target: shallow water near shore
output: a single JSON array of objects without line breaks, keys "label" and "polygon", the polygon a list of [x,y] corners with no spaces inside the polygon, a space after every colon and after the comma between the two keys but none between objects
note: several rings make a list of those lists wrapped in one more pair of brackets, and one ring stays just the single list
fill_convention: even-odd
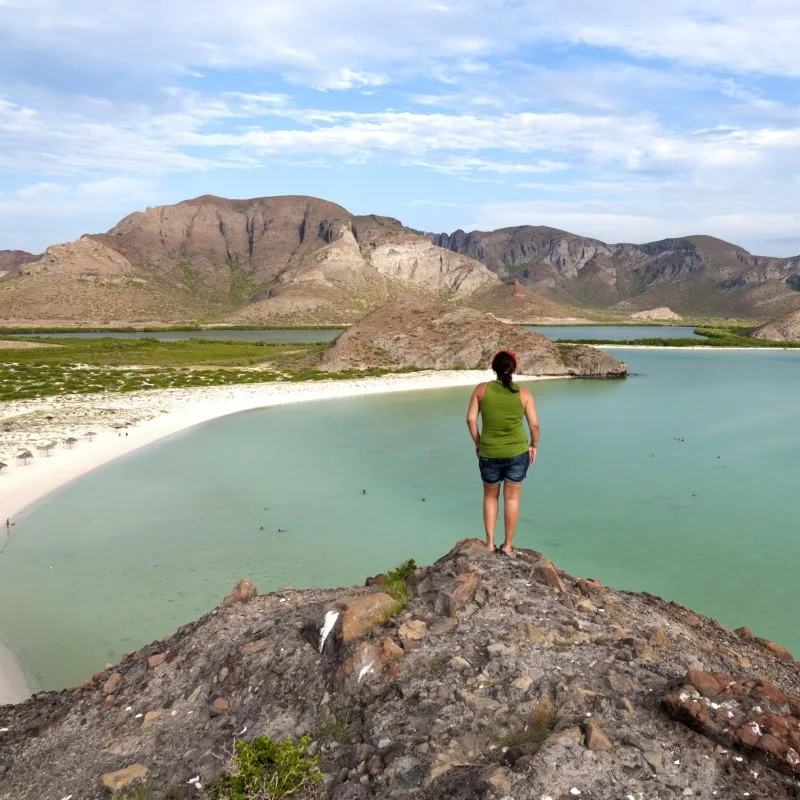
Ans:
[{"label": "shallow water near shore", "polygon": [[[73,685],[121,655],[171,631],[217,604],[241,576],[251,577],[262,593],[285,587],[352,585],[411,556],[423,564],[437,559],[459,538],[482,534],[478,470],[463,421],[468,389],[450,389],[322,402],[242,413],[187,431],[104,467],[40,502],[17,523],[9,540],[0,532],[0,633],[21,656],[36,685],[51,688]],[[743,625],[800,653],[800,583],[795,579],[800,547],[795,495],[800,484],[800,433],[796,421],[800,384],[800,353],[779,351],[646,351],[624,351],[633,377],[619,382],[553,381],[533,384],[543,427],[540,457],[526,484],[517,545],[541,550],[571,574],[597,577],[614,587],[648,591],[684,603],[732,627]]]}]

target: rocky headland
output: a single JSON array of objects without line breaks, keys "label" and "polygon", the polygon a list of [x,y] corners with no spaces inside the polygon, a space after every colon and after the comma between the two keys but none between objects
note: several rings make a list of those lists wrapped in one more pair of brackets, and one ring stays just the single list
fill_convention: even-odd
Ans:
[{"label": "rocky headland", "polygon": [[347,800],[400,797],[505,800],[644,798],[797,798],[800,794],[800,669],[786,650],[743,629],[731,631],[711,619],[650,595],[618,591],[562,572],[540,553],[521,549],[511,558],[488,552],[479,540],[463,540],[435,564],[396,575],[371,577],[362,588],[299,591],[289,588],[262,596],[245,580],[209,614],[132,653],[73,689],[40,693],[22,705],[0,707],[0,799],[13,800],[129,798],[209,798],[217,776],[229,767],[234,741],[310,736],[307,753],[317,759],[324,778],[300,796]]},{"label": "rocky headland", "polygon": [[800,309],[768,322],[756,329],[750,335],[756,338],[774,341],[800,342]]},{"label": "rocky headland", "polygon": [[519,360],[518,373],[531,376],[567,376],[601,378],[623,378],[627,371],[625,365],[604,351],[585,345],[557,345],[545,336],[527,331],[472,308],[401,301],[384,306],[361,320],[344,332],[321,354],[321,366],[329,370],[414,367],[426,369],[487,369],[498,349],[511,349]]}]

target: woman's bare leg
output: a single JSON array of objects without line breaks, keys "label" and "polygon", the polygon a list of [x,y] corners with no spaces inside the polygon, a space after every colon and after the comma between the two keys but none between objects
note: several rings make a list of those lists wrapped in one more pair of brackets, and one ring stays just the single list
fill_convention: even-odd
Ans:
[{"label": "woman's bare leg", "polygon": [[483,515],[486,535],[487,549],[494,551],[494,535],[498,514],[498,502],[500,487],[500,483],[496,484],[484,484]]},{"label": "woman's bare leg", "polygon": [[520,497],[523,484],[505,481],[503,489],[504,505],[504,522],[505,538],[502,547],[503,551],[509,553],[512,549],[512,544],[519,516],[520,502]]}]

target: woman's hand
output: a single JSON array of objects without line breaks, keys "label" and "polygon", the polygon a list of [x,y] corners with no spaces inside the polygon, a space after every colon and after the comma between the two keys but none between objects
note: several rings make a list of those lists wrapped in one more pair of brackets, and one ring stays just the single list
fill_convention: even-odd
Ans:
[{"label": "woman's hand", "polygon": [[537,454],[537,447],[530,446],[528,451],[529,453],[529,463],[531,467],[535,462]]},{"label": "woman's hand", "polygon": [[476,457],[480,458],[480,443],[476,443],[475,445],[475,449]]}]

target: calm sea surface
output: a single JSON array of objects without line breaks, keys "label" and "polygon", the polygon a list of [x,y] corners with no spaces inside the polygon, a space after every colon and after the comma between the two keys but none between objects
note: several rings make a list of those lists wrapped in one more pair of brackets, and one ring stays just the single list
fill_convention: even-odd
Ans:
[{"label": "calm sea surface", "polygon": [[[39,503],[17,524],[10,541],[0,539],[0,630],[42,687],[72,685],[131,651],[215,606],[240,577],[251,577],[262,593],[284,587],[349,585],[412,556],[422,564],[438,558],[461,536],[482,535],[480,480],[463,419],[469,388],[321,402],[238,414],[180,434],[100,469]],[[633,377],[621,382],[556,381],[533,384],[542,422],[541,454],[525,485],[517,544],[542,550],[564,569],[622,588],[646,590],[686,604],[731,626],[743,625],[800,653],[800,583],[797,579],[800,545],[797,494],[800,483],[800,353],[788,351],[646,351],[615,351],[629,362]]]},{"label": "calm sea surface", "polygon": [[[105,332],[20,334],[26,336],[35,335],[56,338],[99,338],[106,337],[132,339],[151,338],[163,341],[176,341],[188,339],[216,339],[289,343],[328,342],[335,338],[344,329],[308,330],[212,330],[197,331],[129,332]],[[695,336],[693,327],[681,326],[523,326],[527,330],[539,332],[552,339],[584,339],[631,340],[641,338],[703,338]]]}]

